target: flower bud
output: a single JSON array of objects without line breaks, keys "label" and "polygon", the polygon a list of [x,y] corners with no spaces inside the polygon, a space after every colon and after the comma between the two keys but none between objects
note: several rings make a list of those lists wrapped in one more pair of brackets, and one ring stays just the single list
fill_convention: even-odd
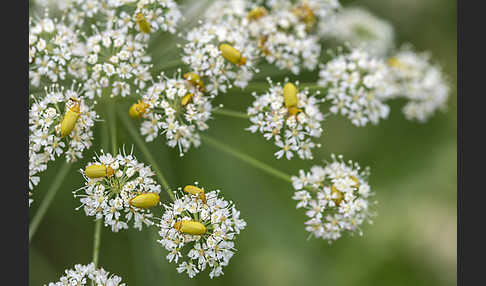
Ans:
[{"label": "flower bud", "polygon": [[94,165],[87,166],[85,170],[85,175],[90,178],[110,177],[114,174],[114,170],[109,166],[105,166],[104,164],[92,164]]},{"label": "flower bud", "polygon": [[146,112],[149,105],[145,103],[144,102],[143,100],[139,100],[139,101],[131,106],[129,110],[129,116],[133,118],[134,119],[138,119],[142,117]]},{"label": "flower bud", "polygon": [[241,56],[241,55],[240,51],[239,51],[230,45],[228,44],[222,44],[218,47],[221,52],[223,57],[229,61],[230,62],[239,66],[242,65],[246,64],[246,58]]},{"label": "flower bud", "polygon": [[178,221],[174,224],[173,228],[177,230],[184,233],[194,235],[201,235],[205,233],[206,233],[207,229],[206,228],[202,223],[194,221],[186,220],[182,220],[184,221]]},{"label": "flower bud", "polygon": [[284,102],[286,107],[288,108],[292,107],[296,107],[298,102],[298,98],[297,95],[298,91],[295,85],[291,83],[286,83],[283,89]]},{"label": "flower bud", "polygon": [[189,93],[187,94],[182,98],[181,102],[182,106],[184,106],[188,104],[194,96],[194,94],[193,93]]},{"label": "flower bud", "polygon": [[249,20],[256,20],[266,15],[267,14],[267,10],[263,7],[259,6],[257,7],[256,7],[248,13],[248,16],[247,16]]},{"label": "flower bud", "polygon": [[150,23],[148,22],[143,14],[143,13],[138,12],[136,15],[136,21],[138,24],[141,31],[148,34],[149,32],[150,34]]},{"label": "flower bud", "polygon": [[138,195],[130,200],[129,203],[132,206],[139,208],[145,208],[145,209],[154,207],[155,206],[159,203],[160,199],[159,195],[156,193],[145,193]]},{"label": "flower bud", "polygon": [[196,86],[200,91],[204,92],[205,88],[203,81],[200,78],[196,73],[192,72],[189,72],[184,74],[184,78],[189,81],[192,85]]},{"label": "flower bud", "polygon": [[75,105],[67,110],[65,115],[61,123],[61,127],[60,134],[61,138],[63,138],[70,134],[71,132],[74,128],[77,120],[80,114],[80,107],[79,103],[76,103]]},{"label": "flower bud", "polygon": [[205,203],[206,203],[206,199],[205,195],[204,190],[201,189],[195,186],[191,185],[186,185],[183,190],[188,193],[195,195],[196,195]]}]

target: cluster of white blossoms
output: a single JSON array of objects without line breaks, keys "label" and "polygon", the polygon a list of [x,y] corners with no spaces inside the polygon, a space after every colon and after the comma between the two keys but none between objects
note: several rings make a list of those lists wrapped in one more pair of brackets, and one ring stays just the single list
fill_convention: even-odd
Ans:
[{"label": "cluster of white blossoms", "polygon": [[133,227],[141,231],[143,224],[149,225],[153,225],[151,208],[159,204],[159,195],[161,188],[153,178],[154,174],[149,166],[146,166],[138,161],[132,154],[119,154],[114,156],[109,153],[105,154],[102,149],[102,154],[96,158],[92,158],[96,161],[88,164],[84,170],[80,170],[86,181],[85,186],[74,192],[74,197],[79,197],[82,204],[79,208],[84,207],[85,214],[88,216],[95,216],[96,220],[104,219],[104,226],[111,226],[111,230],[114,232],[128,228],[128,223],[133,219]]},{"label": "cluster of white blossoms", "polygon": [[68,62],[71,60],[73,47],[77,40],[77,33],[72,29],[56,19],[51,19],[47,15],[36,21],[29,19],[29,84],[35,87],[39,87],[42,81],[50,83],[56,83],[66,79],[66,75],[69,73],[68,68]]},{"label": "cluster of white blossoms", "polygon": [[59,281],[55,282],[51,282],[46,286],[74,286],[81,285],[104,286],[125,286],[126,284],[121,282],[122,278],[114,274],[110,274],[110,272],[106,271],[102,268],[95,268],[94,262],[87,265],[76,264],[73,269],[69,269],[65,270],[65,275],[61,277]]},{"label": "cluster of white blossoms", "polygon": [[71,3],[67,8],[67,14],[73,26],[80,28],[96,20],[97,27],[102,27],[108,29],[122,29],[131,34],[147,39],[149,34],[159,31],[167,31],[171,33],[175,33],[176,27],[182,16],[177,4],[174,0],[72,0]]},{"label": "cluster of white blossoms", "polygon": [[143,118],[140,130],[142,135],[146,137],[147,142],[152,141],[160,134],[164,134],[168,145],[173,148],[177,146],[181,156],[192,146],[198,147],[201,143],[200,137],[198,131],[202,131],[208,128],[206,121],[210,118],[212,107],[210,101],[212,97],[203,93],[200,79],[193,73],[186,73],[182,79],[179,70],[175,78],[168,78],[162,74],[159,77],[159,81],[150,86],[138,102],[132,105],[129,111],[129,115],[134,119]]},{"label": "cluster of white blossoms", "polygon": [[404,46],[391,57],[387,61],[389,69],[389,79],[397,88],[394,97],[404,97],[410,101],[403,107],[403,112],[408,120],[416,120],[420,122],[424,122],[434,114],[438,110],[445,109],[449,94],[450,88],[443,75],[439,66],[431,64],[429,53],[418,53],[412,50],[411,46]]},{"label": "cluster of white blossoms", "polygon": [[253,94],[256,99],[248,109],[248,113],[252,125],[246,129],[253,133],[257,132],[262,133],[266,140],[274,140],[275,145],[282,149],[274,154],[279,159],[284,156],[289,160],[294,156],[294,151],[302,159],[313,159],[312,152],[312,148],[321,146],[312,141],[312,137],[317,138],[321,136],[323,130],[320,123],[324,120],[324,116],[319,109],[319,104],[324,100],[318,99],[313,95],[309,96],[308,88],[301,91],[293,84],[288,82],[282,87],[279,82],[276,86],[269,80],[270,86],[269,91],[261,95]]},{"label": "cluster of white blossoms", "polygon": [[391,95],[394,91],[394,85],[390,84],[385,80],[388,72],[385,62],[381,59],[373,57],[366,52],[360,49],[354,49],[346,54],[340,54],[325,64],[319,73],[318,85],[322,87],[326,88],[326,99],[332,103],[330,111],[336,114],[338,113],[349,118],[354,125],[359,126],[365,126],[370,122],[374,124],[378,124],[379,120],[387,118],[389,114],[389,106],[384,103]]},{"label": "cluster of white blossoms", "polygon": [[394,46],[394,29],[390,23],[375,16],[365,9],[357,7],[349,7],[340,10],[334,18],[330,19],[326,30],[321,34],[325,38],[332,38],[351,46],[360,48],[375,56],[382,57],[386,55]]},{"label": "cluster of white blossoms", "polygon": [[203,23],[188,32],[186,38],[187,42],[183,47],[182,61],[189,66],[192,71],[207,82],[206,88],[209,93],[214,94],[221,92],[225,92],[234,85],[244,89],[256,71],[254,67],[255,65],[257,47],[250,41],[247,29],[233,21],[228,21],[221,23]]},{"label": "cluster of white blossoms", "polygon": [[37,185],[40,179],[37,174],[47,169],[48,162],[54,160],[64,154],[67,162],[73,162],[83,157],[83,151],[91,147],[93,138],[93,133],[92,129],[98,116],[94,110],[95,102],[88,101],[85,96],[77,91],[73,86],[69,89],[65,89],[57,85],[53,85],[45,89],[45,95],[38,99],[32,95],[33,99],[29,112],[29,189],[33,190],[34,186]]},{"label": "cluster of white blossoms", "polygon": [[369,169],[361,170],[359,165],[350,161],[344,162],[341,155],[337,158],[332,154],[332,162],[328,163],[325,167],[317,166],[313,166],[309,172],[299,171],[299,176],[292,176],[291,178],[294,189],[296,190],[292,198],[297,201],[297,208],[302,208],[306,209],[306,214],[310,219],[305,222],[306,230],[314,236],[331,242],[340,238],[343,232],[347,231],[353,234],[357,229],[362,236],[360,226],[366,221],[371,222],[372,213],[369,207],[375,202],[369,202],[370,198],[373,194],[370,190],[367,180],[369,173]]},{"label": "cluster of white blossoms", "polygon": [[281,0],[279,1],[265,1],[262,6],[258,6],[249,11],[248,15],[249,21],[248,27],[252,37],[258,44],[260,55],[268,62],[273,64],[280,69],[290,70],[293,74],[299,74],[303,68],[309,70],[314,70],[317,66],[321,50],[321,46],[319,42],[319,36],[315,33],[316,27],[320,26],[321,21],[332,17],[339,5],[338,1],[333,0],[329,1],[295,1]]},{"label": "cluster of white blossoms", "polygon": [[147,82],[152,80],[150,73],[152,67],[150,63],[151,59],[147,52],[148,40],[151,33],[158,30],[168,31],[175,34],[175,27],[182,16],[175,2],[171,0],[118,1],[114,0],[93,1],[75,0],[64,10],[63,18],[57,19],[50,19],[46,14],[44,18],[38,21],[30,20],[29,43],[29,70],[30,84],[38,87],[44,78],[50,82],[75,79],[83,83],[83,89],[89,97],[106,95],[111,96],[127,96],[135,88],[144,88]]},{"label": "cluster of white blossoms", "polygon": [[162,238],[158,241],[168,251],[167,260],[179,264],[177,269],[179,273],[187,272],[190,278],[208,268],[212,269],[209,274],[210,278],[216,277],[223,274],[222,267],[227,266],[235,251],[233,239],[246,227],[246,222],[239,218],[240,213],[231,201],[227,201],[221,197],[219,190],[206,192],[196,184],[185,186],[182,191],[180,187],[176,193],[176,200],[172,203],[164,205],[165,211],[161,219],[159,234]]}]

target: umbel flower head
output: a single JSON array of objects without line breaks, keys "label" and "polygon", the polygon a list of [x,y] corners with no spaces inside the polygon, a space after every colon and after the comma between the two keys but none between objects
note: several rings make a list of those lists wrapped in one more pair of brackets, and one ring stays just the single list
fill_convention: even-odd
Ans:
[{"label": "umbel flower head", "polygon": [[301,1],[297,4],[290,1],[267,1],[269,6],[268,10],[261,6],[254,7],[248,13],[249,22],[248,27],[251,36],[254,41],[258,43],[259,54],[268,62],[275,65],[280,69],[290,70],[293,74],[299,74],[303,69],[314,70],[317,65],[321,51],[321,47],[319,43],[319,37],[309,31],[314,27],[317,20],[317,13],[321,10],[315,4],[320,1]]},{"label": "umbel flower head", "polygon": [[32,95],[33,100],[29,112],[29,189],[33,189],[38,184],[39,180],[37,174],[47,169],[47,163],[54,160],[64,154],[67,162],[73,162],[83,157],[83,151],[90,148],[92,144],[93,136],[92,128],[98,116],[94,110],[94,105],[97,103],[89,100],[73,86],[69,90],[55,84],[45,89],[45,95],[41,98],[37,98]]},{"label": "umbel flower head", "polygon": [[294,151],[302,159],[312,159],[312,149],[321,144],[315,144],[311,139],[320,137],[322,133],[321,123],[324,119],[324,115],[320,112],[318,104],[322,102],[313,95],[309,95],[308,89],[298,90],[299,87],[287,81],[283,86],[279,83],[275,86],[268,78],[270,85],[269,91],[261,95],[253,94],[256,99],[251,107],[248,108],[248,114],[252,125],[246,129],[253,133],[257,132],[262,133],[265,139],[274,141],[275,145],[281,149],[274,154],[279,159],[284,156],[290,160],[294,155]]},{"label": "umbel flower head", "polygon": [[108,29],[114,28],[117,29],[122,28],[129,33],[148,41],[148,35],[160,30],[175,33],[175,29],[178,22],[182,19],[182,15],[175,1],[173,0],[104,0],[100,1],[72,0],[67,9],[67,14],[72,25],[77,28],[82,28],[87,26],[87,22],[92,23],[96,23],[96,26]]},{"label": "umbel flower head", "polygon": [[212,107],[210,101],[212,97],[201,92],[203,88],[202,83],[195,73],[187,73],[182,78],[179,71],[175,78],[169,78],[162,74],[159,76],[158,81],[148,88],[146,92],[139,101],[130,107],[129,114],[133,119],[142,118],[141,130],[141,134],[146,137],[146,141],[151,141],[161,134],[164,134],[168,145],[173,148],[177,146],[181,156],[192,146],[198,147],[201,143],[200,137],[198,132],[208,129],[206,122],[210,117]]},{"label": "umbel flower head", "polygon": [[82,285],[105,286],[125,286],[126,284],[121,282],[122,278],[114,274],[110,274],[110,272],[106,271],[102,268],[95,268],[94,262],[87,265],[76,264],[73,269],[69,269],[65,270],[65,275],[60,278],[58,282],[50,282],[48,285],[44,284],[44,286],[61,286]]},{"label": "umbel flower head", "polygon": [[331,18],[326,25],[326,29],[322,30],[322,37],[335,39],[342,43],[346,43],[354,47],[361,48],[374,56],[383,57],[394,47],[394,31],[392,25],[388,22],[379,18],[362,8],[356,7],[348,7],[340,10],[335,17]]},{"label": "umbel flower head", "polygon": [[52,83],[56,83],[65,80],[67,75],[69,74],[68,65],[72,57],[73,47],[78,41],[77,34],[75,31],[57,19],[48,18],[47,11],[43,18],[36,20],[29,18],[29,84],[35,87],[40,86],[41,81]]},{"label": "umbel flower head", "polygon": [[93,162],[88,163],[85,169],[80,170],[86,181],[85,186],[74,192],[74,197],[80,198],[81,206],[76,209],[83,207],[87,216],[95,216],[96,220],[103,219],[105,226],[110,226],[112,231],[115,232],[128,228],[128,224],[133,218],[133,227],[139,230],[142,229],[143,224],[152,225],[152,215],[150,208],[154,207],[159,204],[159,195],[161,188],[153,178],[154,174],[150,168],[139,162],[131,153],[127,155],[125,152],[115,155],[108,153],[105,154],[101,149],[101,155],[95,158]]},{"label": "umbel flower head", "polygon": [[443,75],[440,66],[432,64],[428,53],[418,53],[413,50],[411,46],[405,44],[401,49],[388,59],[387,63],[390,71],[389,78],[392,84],[396,85],[397,89],[393,96],[396,97],[404,97],[410,101],[404,106],[403,111],[407,119],[422,122],[426,121],[438,110],[445,109],[449,94],[450,88]]},{"label": "umbel flower head", "polygon": [[365,126],[370,122],[374,124],[378,124],[379,120],[387,118],[389,114],[389,106],[383,102],[390,97],[393,92],[394,86],[385,81],[387,70],[386,64],[380,59],[371,57],[368,53],[360,49],[353,49],[350,53],[338,55],[323,66],[319,74],[318,86],[319,85],[327,89],[326,99],[332,103],[330,110],[333,113],[338,113],[349,118],[354,125],[359,126]]},{"label": "umbel flower head", "polygon": [[348,232],[352,233],[358,231],[362,235],[361,225],[366,221],[371,222],[372,213],[370,209],[373,202],[369,201],[373,194],[368,183],[369,169],[361,170],[359,165],[350,161],[344,162],[341,155],[337,158],[332,154],[332,162],[328,163],[325,167],[317,166],[313,166],[309,172],[299,171],[299,176],[292,176],[291,178],[294,189],[296,190],[292,198],[298,202],[297,207],[306,209],[306,214],[310,219],[305,222],[306,230],[314,236],[331,242],[341,237],[343,232]]},{"label": "umbel flower head", "polygon": [[249,39],[248,30],[237,22],[225,19],[218,23],[203,22],[198,26],[188,32],[186,38],[187,42],[183,47],[182,61],[189,66],[191,70],[203,80],[207,82],[207,91],[212,94],[223,93],[234,85],[244,89],[257,70],[254,68],[256,59],[256,45]]},{"label": "umbel flower head", "polygon": [[210,278],[216,277],[223,274],[222,268],[227,265],[235,252],[234,243],[235,238],[246,226],[246,222],[239,218],[240,213],[231,201],[227,201],[220,196],[220,191],[216,190],[207,192],[196,184],[177,189],[176,200],[172,203],[164,205],[165,211],[160,221],[160,229],[159,234],[161,238],[158,242],[168,251],[167,261],[180,264],[176,270],[180,273],[187,272],[190,278],[208,268],[212,269],[209,274]]}]

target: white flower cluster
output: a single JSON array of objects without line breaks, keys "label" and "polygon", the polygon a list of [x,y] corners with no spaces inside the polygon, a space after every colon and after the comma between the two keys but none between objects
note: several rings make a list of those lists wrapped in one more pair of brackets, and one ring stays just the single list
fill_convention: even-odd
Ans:
[{"label": "white flower cluster", "polygon": [[144,0],[140,1],[130,0],[126,1],[112,0],[93,1],[76,0],[64,11],[65,16],[59,20],[52,20],[46,15],[39,21],[30,20],[29,43],[29,76],[31,80],[30,85],[38,87],[43,79],[52,82],[75,79],[83,83],[83,89],[90,98],[103,95],[116,96],[127,96],[133,88],[144,88],[147,82],[152,79],[149,72],[152,66],[149,62],[151,58],[146,52],[149,36],[153,32],[159,30],[175,33],[175,26],[182,16],[175,2],[171,0]]},{"label": "white flower cluster", "polygon": [[68,72],[68,62],[71,60],[73,47],[77,40],[77,34],[69,27],[55,19],[49,19],[46,14],[42,19],[35,21],[29,18],[29,73],[30,85],[36,87],[40,86],[42,80],[47,82],[56,83],[65,79]]},{"label": "white flower cluster", "polygon": [[[188,42],[184,45],[183,50],[182,61],[186,64],[199,76],[207,79],[207,91],[213,94],[223,93],[234,85],[244,89],[255,72],[255,63],[257,51],[257,47],[250,41],[247,29],[236,21],[228,21],[220,23],[203,23],[188,32],[186,38]],[[229,46],[228,50],[222,52],[222,45]],[[231,61],[227,57],[232,57]]]},{"label": "white flower cluster", "polygon": [[65,275],[61,277],[58,282],[51,282],[46,286],[68,286],[81,285],[104,286],[125,286],[126,284],[121,282],[122,278],[114,274],[109,275],[111,274],[102,268],[96,269],[94,263],[91,263],[87,265],[76,264],[73,269],[69,269],[65,270]]},{"label": "white flower cluster", "polygon": [[284,89],[279,82],[276,86],[269,80],[270,86],[269,91],[261,95],[253,94],[255,100],[250,108],[248,108],[248,113],[252,125],[246,129],[253,133],[257,132],[262,133],[266,140],[275,140],[275,145],[281,149],[274,154],[279,159],[284,156],[289,160],[294,156],[294,151],[302,159],[313,159],[312,152],[312,148],[321,146],[312,142],[312,137],[317,138],[321,136],[323,130],[320,123],[324,120],[324,115],[320,112],[318,104],[323,101],[313,95],[309,97],[309,91],[306,89],[297,92],[297,104],[289,108],[284,99]]},{"label": "white flower cluster", "polygon": [[177,269],[179,273],[187,272],[190,278],[194,277],[197,273],[204,271],[207,267],[211,269],[210,278],[216,277],[223,274],[222,268],[227,265],[235,252],[234,243],[235,238],[246,226],[246,222],[239,218],[240,213],[231,201],[227,201],[219,196],[220,190],[207,192],[195,186],[186,186],[183,191],[179,188],[176,195],[177,199],[172,203],[165,205],[165,212],[161,218],[159,234],[162,238],[158,241],[169,253],[166,258],[169,262],[180,263]]},{"label": "white flower cluster", "polygon": [[72,60],[69,67],[72,75],[85,81],[84,85],[87,95],[91,97],[97,96],[101,97],[105,93],[112,97],[120,95],[124,97],[130,94],[132,87],[144,88],[147,82],[152,79],[149,71],[152,66],[150,63],[151,59],[146,53],[147,44],[138,40],[133,36],[121,30],[104,30],[87,37],[85,42],[80,42],[76,48],[76,58]]},{"label": "white flower cluster", "polygon": [[[129,228],[127,223],[133,219],[133,227],[141,231],[144,222],[147,225],[153,225],[151,211],[147,207],[134,204],[133,200],[147,194],[154,196],[150,197],[151,207],[156,206],[159,202],[159,195],[161,188],[153,178],[154,174],[149,166],[146,166],[138,161],[132,154],[119,154],[115,157],[109,153],[104,154],[102,149],[102,154],[96,158],[92,158],[97,161],[88,164],[85,170],[80,170],[86,181],[85,186],[74,192],[74,197],[79,197],[82,205],[76,209],[83,207],[87,216],[95,216],[97,220],[104,219],[104,226],[110,226],[113,232]],[[83,194],[78,194],[81,190]]]},{"label": "white flower cluster", "polygon": [[[91,147],[93,138],[93,130],[94,123],[99,117],[94,110],[95,102],[88,101],[85,96],[74,89],[74,85],[71,89],[66,90],[62,87],[53,85],[45,89],[45,97],[38,99],[34,97],[29,112],[29,189],[32,190],[39,181],[38,173],[46,170],[48,162],[54,160],[58,157],[64,154],[67,162],[73,162],[83,157],[83,151]],[[68,127],[69,124],[75,124]]]},{"label": "white flower cluster", "polygon": [[201,143],[200,137],[198,131],[202,131],[208,128],[206,121],[210,118],[212,107],[210,101],[212,97],[202,93],[199,88],[188,80],[181,77],[179,72],[175,78],[168,78],[163,75],[159,76],[159,81],[150,86],[142,97],[142,101],[135,105],[143,119],[141,126],[141,134],[146,137],[146,141],[152,141],[160,134],[164,134],[168,145],[173,148],[177,146],[181,156],[192,146],[198,147]]},{"label": "white flower cluster", "polygon": [[248,28],[249,28],[252,38],[257,41],[261,56],[265,58],[269,63],[275,64],[278,68],[290,70],[293,74],[299,74],[303,68],[310,70],[314,70],[318,64],[321,48],[318,35],[314,31],[321,21],[332,17],[339,5],[338,1],[334,0],[326,1],[296,1],[280,0],[278,1],[267,1],[263,4],[270,8],[268,10],[261,6],[254,8],[249,13],[250,20]]},{"label": "white flower cluster", "polygon": [[393,97],[404,97],[410,101],[404,106],[403,111],[407,119],[421,122],[425,122],[429,118],[438,110],[445,109],[449,94],[450,89],[448,84],[445,79],[439,66],[431,64],[429,53],[418,53],[412,50],[411,46],[404,46],[397,52],[393,56],[388,59],[390,81],[397,86],[397,90]]},{"label": "white flower cluster", "polygon": [[147,35],[160,30],[175,33],[178,22],[183,18],[175,0],[73,0],[67,10],[67,14],[73,26],[81,28],[96,20],[96,26],[108,29],[123,29],[128,33],[135,34],[140,37],[148,39]]},{"label": "white flower cluster", "polygon": [[388,22],[379,18],[362,8],[356,7],[350,7],[340,10],[327,24],[326,30],[321,35],[326,38],[333,38],[339,41],[362,49],[375,56],[381,57],[386,55],[394,46],[394,31],[392,25]]},{"label": "white flower cluster", "polygon": [[318,85],[327,89],[326,99],[332,103],[330,110],[333,113],[338,113],[350,119],[355,126],[366,126],[369,122],[376,124],[382,119],[388,118],[389,112],[389,106],[383,102],[394,92],[394,86],[385,81],[388,72],[386,64],[380,59],[371,57],[369,54],[359,49],[353,49],[350,53],[338,55],[323,66],[319,74]]},{"label": "white flower cluster", "polygon": [[313,166],[309,172],[299,171],[299,176],[291,176],[294,189],[296,190],[292,198],[298,202],[297,207],[307,209],[306,214],[310,219],[305,223],[307,231],[314,236],[331,242],[340,238],[343,232],[348,231],[352,233],[359,229],[359,235],[363,235],[360,226],[366,221],[370,222],[373,215],[370,210],[370,206],[375,202],[368,201],[372,195],[367,180],[369,173],[369,168],[361,171],[359,165],[350,161],[347,163],[344,162],[341,155],[337,158],[332,154],[332,162],[324,167],[318,166]]}]

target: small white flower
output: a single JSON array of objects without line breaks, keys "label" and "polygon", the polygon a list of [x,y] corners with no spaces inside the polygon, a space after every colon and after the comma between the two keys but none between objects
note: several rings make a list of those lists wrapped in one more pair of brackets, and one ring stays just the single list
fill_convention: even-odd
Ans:
[{"label": "small white flower", "polygon": [[[70,89],[65,89],[57,85],[53,85],[45,89],[45,94],[43,98],[34,98],[29,111],[29,189],[32,190],[39,181],[37,174],[47,169],[48,162],[52,161],[64,154],[66,162],[74,162],[83,157],[83,152],[91,147],[93,138],[93,130],[94,123],[99,117],[94,110],[95,102],[90,101],[85,95],[74,88],[74,84]],[[66,137],[61,137],[61,125],[67,113],[75,114],[69,110],[75,106],[79,107],[79,112],[74,112],[77,114],[74,126]]]},{"label": "small white flower", "polygon": [[[82,205],[87,216],[94,216],[98,219],[104,219],[105,226],[110,226],[113,232],[128,228],[128,222],[133,218],[133,227],[141,231],[143,223],[148,226],[153,224],[152,219],[153,215],[149,209],[145,208],[136,207],[132,205],[131,200],[140,195],[149,193],[154,194],[158,198],[161,188],[153,178],[154,174],[148,166],[138,162],[136,158],[131,154],[119,154],[114,157],[109,153],[105,154],[102,149],[101,154],[94,162],[88,164],[85,170],[80,170],[86,181],[85,186],[74,192],[76,198],[80,198]],[[103,166],[107,171],[107,175],[103,177],[90,177],[87,170],[94,165]],[[109,174],[109,167],[115,175]]]},{"label": "small white flower", "polygon": [[364,126],[369,123],[378,124],[379,120],[387,118],[389,114],[389,106],[383,102],[390,97],[393,92],[395,87],[385,80],[388,71],[384,62],[380,59],[371,57],[369,54],[359,49],[353,49],[350,53],[339,55],[331,60],[323,66],[319,74],[319,78],[318,85],[327,88],[327,92],[326,99],[332,103],[330,110],[333,113],[338,113],[349,118],[354,125],[359,126]]},{"label": "small white flower", "polygon": [[122,278],[114,274],[111,274],[102,268],[95,269],[94,263],[91,263],[87,265],[76,264],[73,269],[69,269],[65,270],[65,275],[61,277],[58,282],[51,282],[48,284],[44,284],[44,286],[48,286],[87,285],[95,285],[99,286],[103,285],[110,286],[125,286],[126,284],[121,282]]},{"label": "small white flower", "polygon": [[393,28],[389,22],[378,18],[365,9],[357,7],[348,7],[340,10],[335,16],[330,18],[327,22],[322,23],[323,29],[320,29],[320,34],[327,38],[333,38],[355,47],[361,48],[366,51],[375,56],[381,57],[386,55],[394,46],[394,32]]},{"label": "small white flower", "polygon": [[180,273],[186,272],[191,279],[198,273],[204,271],[207,267],[211,269],[209,276],[213,278],[223,274],[222,267],[227,266],[235,251],[234,244],[235,237],[246,227],[246,222],[239,218],[239,213],[231,201],[227,201],[222,198],[219,190],[206,192],[202,189],[203,193],[193,194],[185,192],[179,188],[176,192],[176,200],[172,203],[164,205],[165,211],[160,221],[160,229],[159,234],[161,238],[158,242],[168,251],[167,260],[171,262],[180,263],[176,270]]},{"label": "small white flower", "polygon": [[313,166],[308,174],[301,170],[299,172],[299,176],[292,176],[291,179],[296,190],[292,198],[298,201],[297,208],[303,207],[307,210],[306,215],[311,219],[305,222],[306,229],[314,236],[331,242],[339,238],[343,232],[348,231],[352,233],[358,230],[361,235],[360,227],[365,220],[371,222],[371,217],[375,215],[370,210],[371,203],[368,200],[373,193],[370,193],[370,188],[367,181],[369,174],[369,169],[361,170],[359,165],[350,161],[346,163],[343,160],[341,155],[337,157],[332,154],[332,162],[328,163],[325,167],[317,166]]},{"label": "small white flower", "polygon": [[402,110],[408,120],[416,120],[423,123],[427,121],[436,111],[445,109],[447,101],[449,96],[450,88],[442,73],[441,68],[437,65],[433,65],[430,61],[430,55],[427,53],[418,53],[413,50],[411,46],[405,45],[396,53],[388,59],[388,66],[390,71],[387,80],[397,87],[393,97],[403,97],[409,100],[409,101]]},{"label": "small white flower", "polygon": [[311,149],[321,145],[312,143],[311,138],[319,138],[322,133],[321,123],[324,119],[324,115],[319,110],[318,104],[323,101],[317,99],[314,95],[309,96],[309,91],[305,89],[297,93],[297,105],[289,108],[285,105],[283,93],[283,88],[279,82],[276,86],[269,80],[270,86],[269,91],[261,95],[253,94],[255,100],[248,111],[252,125],[245,129],[253,133],[262,133],[266,140],[274,139],[276,146],[281,149],[273,154],[279,159],[285,156],[289,161],[294,155],[294,151],[302,159],[313,159]]},{"label": "small white flower", "polygon": [[209,128],[206,122],[211,116],[212,107],[210,101],[213,97],[203,93],[196,87],[178,73],[175,78],[168,78],[163,75],[159,76],[159,81],[148,87],[141,100],[138,104],[144,111],[140,113],[143,119],[141,127],[141,134],[145,136],[147,141],[151,141],[161,134],[165,135],[165,139],[170,147],[178,147],[180,154],[183,155],[191,146],[198,147],[201,143],[200,137],[198,132],[203,131]]}]

